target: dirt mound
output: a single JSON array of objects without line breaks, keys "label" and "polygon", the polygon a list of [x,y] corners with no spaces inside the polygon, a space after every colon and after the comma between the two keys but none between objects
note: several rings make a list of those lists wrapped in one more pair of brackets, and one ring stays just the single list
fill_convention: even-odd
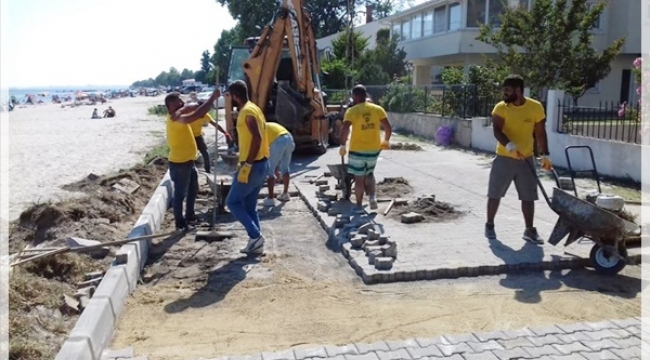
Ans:
[{"label": "dirt mound", "polygon": [[385,178],[380,182],[376,184],[376,193],[377,197],[398,198],[411,193],[413,189],[407,180],[401,177],[397,177],[395,178]]},{"label": "dirt mound", "polygon": [[[89,194],[76,199],[36,204],[23,212],[17,220],[10,224],[9,244],[10,254],[20,252],[26,245],[49,247],[64,246],[66,238],[73,236],[106,242],[125,238],[166,171],[165,164],[139,165],[113,175],[99,176],[92,174],[80,181],[63,187],[64,189]],[[76,292],[76,283],[82,280],[85,273],[106,269],[112,259],[112,255],[100,260],[94,260],[84,254],[66,253],[43,258],[15,267],[10,276],[10,319],[9,332],[13,335],[10,339],[10,358],[24,360],[53,358],[65,337],[77,320],[76,314],[66,313],[62,307],[64,294],[71,296]],[[128,178],[141,186],[130,195],[111,187],[124,178]]]},{"label": "dirt mound", "polygon": [[434,196],[427,196],[409,202],[409,204],[405,206],[401,206],[396,209],[397,211],[392,212],[394,216],[401,217],[401,215],[408,213],[413,212],[423,215],[426,221],[443,221],[456,219],[464,214],[462,211],[457,210],[450,204],[443,202],[436,201]]},{"label": "dirt mound", "polygon": [[403,143],[399,142],[401,143],[391,144],[390,146],[390,150],[396,150],[415,151],[422,151],[423,149],[422,147],[416,144],[410,143]]}]

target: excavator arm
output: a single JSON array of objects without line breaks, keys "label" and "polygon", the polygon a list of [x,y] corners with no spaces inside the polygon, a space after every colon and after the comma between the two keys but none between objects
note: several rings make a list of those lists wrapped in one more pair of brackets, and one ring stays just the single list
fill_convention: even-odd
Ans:
[{"label": "excavator arm", "polygon": [[[281,0],[270,24],[265,27],[247,59],[241,65],[249,87],[250,99],[264,111],[268,121],[275,121],[285,126],[293,133],[297,148],[306,147],[318,149],[321,153],[327,150],[329,123],[325,115],[326,111],[319,85],[320,70],[317,56],[315,39],[310,16],[304,5],[303,0]],[[230,97],[226,94],[226,115],[228,132],[236,125]],[[232,67],[240,64],[231,64]],[[232,81],[239,79],[228,79]]]}]

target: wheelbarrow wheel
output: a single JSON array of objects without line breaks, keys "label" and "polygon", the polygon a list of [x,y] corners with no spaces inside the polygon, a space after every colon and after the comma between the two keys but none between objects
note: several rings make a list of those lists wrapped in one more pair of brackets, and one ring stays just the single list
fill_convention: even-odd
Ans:
[{"label": "wheelbarrow wheel", "polygon": [[622,258],[617,257],[616,254],[612,254],[613,249],[603,247],[595,243],[590,252],[590,260],[595,269],[599,274],[608,275],[616,275],[625,267],[628,254],[627,250],[624,245],[618,246],[618,253]]}]

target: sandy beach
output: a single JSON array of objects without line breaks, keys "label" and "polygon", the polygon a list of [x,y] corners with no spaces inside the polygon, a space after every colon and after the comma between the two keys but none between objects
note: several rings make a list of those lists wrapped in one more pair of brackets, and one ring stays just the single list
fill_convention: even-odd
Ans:
[{"label": "sandy beach", "polygon": [[[145,153],[164,139],[164,118],[148,114],[147,109],[154,105],[163,103],[164,95],[154,97],[137,97],[112,100],[102,105],[91,106],[85,105],[74,108],[61,108],[61,104],[46,104],[18,108],[10,114],[10,141],[9,150],[10,166],[9,171],[10,189],[9,210],[10,220],[14,220],[27,208],[34,203],[62,199],[81,195],[62,190],[61,186],[81,179],[92,173],[100,175],[130,167],[142,161]],[[108,106],[112,106],[117,112],[116,118],[91,119],[93,108],[98,108],[100,115]]]}]

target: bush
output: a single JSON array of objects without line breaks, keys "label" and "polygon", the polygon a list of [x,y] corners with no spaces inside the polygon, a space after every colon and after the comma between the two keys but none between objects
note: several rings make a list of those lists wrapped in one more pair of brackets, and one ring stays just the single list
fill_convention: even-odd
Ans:
[{"label": "bush", "polygon": [[376,64],[370,64],[363,67],[359,74],[359,80],[362,84],[367,85],[383,85],[387,84],[391,82],[390,76],[384,71],[380,65]]},{"label": "bush", "polygon": [[433,99],[428,96],[424,90],[413,86],[398,84],[390,84],[387,93],[379,99],[379,104],[387,111],[400,113],[423,112],[431,112],[435,105]]}]

